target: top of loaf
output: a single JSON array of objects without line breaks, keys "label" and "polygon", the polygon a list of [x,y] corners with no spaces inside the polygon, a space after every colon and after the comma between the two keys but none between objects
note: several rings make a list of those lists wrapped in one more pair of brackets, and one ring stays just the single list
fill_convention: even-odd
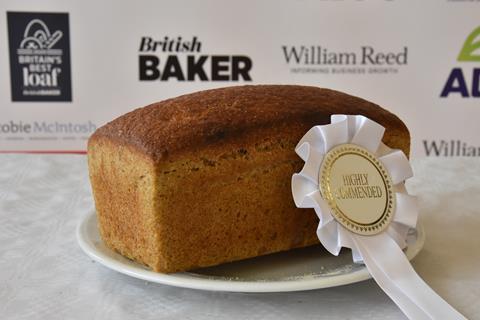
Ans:
[{"label": "top of loaf", "polygon": [[385,126],[387,131],[394,130],[408,133],[406,126],[399,118],[375,104],[354,96],[333,90],[307,86],[287,85],[250,85],[248,86],[238,86],[202,91],[158,102],[125,114],[101,127],[92,136],[88,144],[101,137],[107,138],[121,144],[133,147],[156,161],[182,151],[195,149],[233,137],[250,129],[273,126],[277,123],[286,123],[303,122],[306,128],[329,123],[331,114],[358,114],[363,115]]}]

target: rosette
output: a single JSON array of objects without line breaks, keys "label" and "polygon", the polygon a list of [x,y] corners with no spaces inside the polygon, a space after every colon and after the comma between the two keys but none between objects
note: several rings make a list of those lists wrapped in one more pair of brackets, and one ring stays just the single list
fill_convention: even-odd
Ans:
[{"label": "rosette", "polygon": [[382,141],[385,128],[379,124],[361,115],[331,115],[331,124],[315,126],[306,133],[296,147],[295,151],[305,162],[303,169],[292,176],[292,192],[295,205],[300,208],[313,208],[320,219],[317,234],[319,240],[330,253],[338,255],[342,247],[351,248],[354,262],[364,263],[374,279],[410,319],[466,319],[438,295],[418,276],[402,251],[407,245],[406,240],[409,230],[416,227],[418,216],[418,210],[416,198],[408,193],[405,187],[405,181],[414,175],[408,159],[402,151],[389,148]]}]

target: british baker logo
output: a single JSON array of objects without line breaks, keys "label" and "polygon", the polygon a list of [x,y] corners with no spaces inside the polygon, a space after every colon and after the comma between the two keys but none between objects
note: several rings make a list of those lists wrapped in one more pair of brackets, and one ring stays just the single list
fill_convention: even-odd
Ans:
[{"label": "british baker logo", "polygon": [[337,51],[323,45],[314,44],[310,45],[285,45],[281,46],[281,50],[284,60],[289,67],[291,73],[332,75],[353,74],[394,74],[398,73],[401,67],[408,64],[408,47],[404,46],[390,50],[383,50],[370,46],[363,46],[350,50]]},{"label": "british baker logo", "polygon": [[11,12],[7,12],[11,79],[11,101],[72,101],[69,33],[69,21],[68,13]]},{"label": "british baker logo", "polygon": [[139,49],[139,81],[167,81],[171,80],[184,81],[253,81],[250,73],[253,65],[251,58],[245,55],[206,54],[202,54],[202,42],[195,36],[187,40],[179,36],[173,38],[166,36],[159,40],[146,36],[141,38]]},{"label": "british baker logo", "polygon": [[465,98],[471,97],[476,98],[480,98],[480,68],[478,64],[480,61],[480,26],[471,32],[465,41],[463,46],[457,58],[458,62],[462,63],[462,67],[454,67],[451,71],[443,88],[440,95],[443,99],[451,95],[456,95]]}]

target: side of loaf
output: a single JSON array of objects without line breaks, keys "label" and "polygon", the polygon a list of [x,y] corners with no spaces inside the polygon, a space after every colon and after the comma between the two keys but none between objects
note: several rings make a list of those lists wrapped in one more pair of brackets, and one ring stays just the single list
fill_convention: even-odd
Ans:
[{"label": "side of loaf", "polygon": [[292,174],[299,171],[304,163],[293,152],[297,142],[312,126],[330,123],[331,114],[362,114],[382,124],[386,129],[383,142],[392,148],[402,149],[408,156],[410,143],[409,133],[403,122],[394,115],[372,103],[337,91],[312,87],[271,85],[233,87],[204,91],[160,102],[128,113],[98,129],[88,141],[88,164],[101,236],[108,247],[159,272],[175,272],[238,260],[318,243],[315,232],[318,222],[313,210],[297,209],[292,200],[290,184]]}]

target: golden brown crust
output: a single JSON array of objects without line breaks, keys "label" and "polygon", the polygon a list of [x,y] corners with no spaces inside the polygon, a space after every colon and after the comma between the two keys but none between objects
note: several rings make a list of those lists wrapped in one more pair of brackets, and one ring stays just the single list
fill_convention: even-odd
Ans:
[{"label": "golden brown crust", "polygon": [[[120,143],[134,146],[155,161],[186,152],[190,153],[213,143],[227,140],[248,131],[264,127],[274,126],[280,123],[290,123],[301,122],[307,128],[318,125],[329,123],[331,113],[364,115],[385,126],[388,131],[409,132],[404,123],[393,114],[368,101],[333,90],[306,86],[284,85],[258,85],[230,87],[203,91],[155,103],[128,113],[98,129],[93,136],[105,136]],[[404,151],[408,156],[409,152],[408,146]],[[394,148],[407,147],[390,145]]]},{"label": "golden brown crust", "polygon": [[303,162],[294,152],[295,145],[308,129],[315,125],[329,123],[331,113],[363,114],[387,127],[383,141],[392,148],[401,148],[408,156],[410,141],[408,130],[396,116],[370,102],[335,91],[311,87],[291,86],[245,86],[204,91],[157,103],[124,115],[96,131],[89,141],[88,152],[90,177],[92,184],[102,238],[109,247],[160,272],[172,272],[213,265],[318,243],[315,233],[317,218],[313,210],[295,208],[291,195],[290,180],[293,173],[301,169]]}]

